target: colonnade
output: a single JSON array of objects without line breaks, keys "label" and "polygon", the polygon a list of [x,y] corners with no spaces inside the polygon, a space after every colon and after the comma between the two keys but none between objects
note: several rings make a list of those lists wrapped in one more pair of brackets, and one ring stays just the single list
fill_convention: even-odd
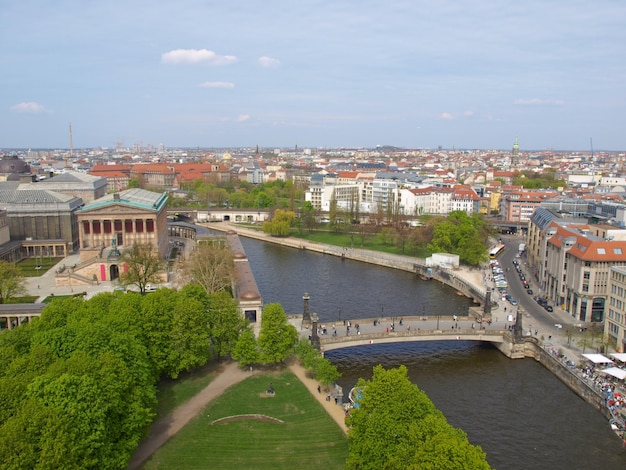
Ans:
[{"label": "colonnade", "polygon": [[117,246],[128,245],[135,243],[147,243],[153,241],[157,227],[156,219],[153,217],[144,217],[142,218],[134,218],[114,219],[106,218],[86,220],[82,220],[80,224],[82,248],[91,248],[112,245],[112,238],[115,238],[115,243]]}]

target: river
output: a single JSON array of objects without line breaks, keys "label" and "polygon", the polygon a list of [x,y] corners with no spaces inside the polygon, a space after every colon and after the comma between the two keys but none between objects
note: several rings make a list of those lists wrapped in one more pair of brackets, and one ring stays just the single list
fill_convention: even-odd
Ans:
[{"label": "river", "polygon": [[[472,443],[482,447],[490,464],[496,469],[626,469],[626,449],[610,429],[607,420],[533,359],[510,360],[490,345],[471,342],[441,342],[376,345],[331,351],[327,356],[343,374],[338,384],[344,386],[344,396],[360,377],[371,379],[372,368],[379,363],[386,367],[407,366],[411,381],[425,391],[451,424],[464,430]],[[457,296],[453,290],[432,281],[422,281],[413,274],[280,246],[241,237],[264,303],[275,302],[282,304],[287,313],[302,313],[304,291],[310,294],[311,311],[319,314],[321,321],[370,317],[417,314],[465,315],[470,304],[468,299]]]}]

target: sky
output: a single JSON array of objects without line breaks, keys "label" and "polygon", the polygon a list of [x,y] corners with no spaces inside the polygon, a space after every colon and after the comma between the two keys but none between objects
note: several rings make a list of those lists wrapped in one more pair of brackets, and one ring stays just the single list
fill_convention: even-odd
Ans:
[{"label": "sky", "polygon": [[74,148],[160,145],[168,147],[255,147],[269,148],[374,147],[382,144],[410,148],[460,148],[511,149],[517,137],[522,150],[626,150],[626,0],[324,0],[105,0],[5,0],[0,3],[0,148],[69,148],[69,127],[71,123]]}]

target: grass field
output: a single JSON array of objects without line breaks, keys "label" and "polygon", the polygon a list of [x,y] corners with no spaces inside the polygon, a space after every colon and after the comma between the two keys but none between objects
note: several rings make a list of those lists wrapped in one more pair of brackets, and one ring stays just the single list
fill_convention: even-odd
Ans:
[{"label": "grass field", "polygon": [[[253,376],[229,389],[226,393],[207,406],[202,413],[157,451],[143,468],[147,470],[156,469],[253,469],[257,470],[270,469],[326,470],[342,468],[348,452],[348,446],[346,436],[299,380],[289,372]],[[213,420],[239,414],[261,414],[282,420],[284,424],[247,419],[212,425]],[[270,398],[263,396],[271,382],[276,392],[275,397]]]},{"label": "grass field", "polygon": [[156,411],[157,414],[155,419],[159,419],[171,413],[174,409],[194,396],[209,384],[216,377],[216,363],[211,364],[188,373],[181,374],[177,380],[169,379],[162,379],[157,386],[157,395],[158,403]]},{"label": "grass field", "polygon": [[[342,247],[353,248],[359,248],[393,254],[419,257],[424,258],[433,254],[425,247],[419,247],[417,251],[406,246],[404,252],[397,246],[393,244],[383,242],[383,237],[379,234],[374,234],[367,236],[362,247],[361,244],[361,237],[356,233],[352,234],[343,232],[336,232],[329,230],[322,230],[316,229],[311,231],[305,230],[298,230],[292,229],[290,236],[295,238]],[[259,224],[255,225],[244,223],[239,225],[262,232],[262,225]]]}]

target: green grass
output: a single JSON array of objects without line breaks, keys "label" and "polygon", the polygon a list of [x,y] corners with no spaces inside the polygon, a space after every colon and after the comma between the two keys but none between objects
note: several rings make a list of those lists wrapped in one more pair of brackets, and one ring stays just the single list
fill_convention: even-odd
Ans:
[{"label": "green grass", "polygon": [[34,296],[28,295],[29,296],[24,296],[9,298],[11,299],[6,300],[5,304],[21,304],[34,303],[38,298],[38,296]]},{"label": "green grass", "polygon": [[[28,258],[21,261],[17,263],[17,267],[19,268],[22,275],[26,277],[38,277],[42,275],[59,262],[64,258],[60,257],[54,258],[40,257],[35,258]],[[38,265],[41,269],[36,269]]]},{"label": "green grass", "polygon": [[[361,246],[361,239],[360,235],[356,233],[352,234],[343,232],[337,232],[326,229],[316,229],[309,231],[305,229],[301,230],[291,229],[290,237],[336,246],[343,247],[364,249],[386,253],[424,258],[433,254],[425,247],[419,247],[417,251],[406,246],[404,252],[399,247],[394,244],[385,244],[380,234],[373,234],[366,236],[363,246]],[[239,225],[251,229],[262,231],[262,224],[237,223]]]},{"label": "green grass", "polygon": [[65,299],[84,296],[86,295],[86,292],[79,292],[79,293],[64,295],[52,295],[45,297],[42,301],[42,303],[49,303],[55,300],[61,299]]},{"label": "green grass", "polygon": [[178,379],[162,379],[157,386],[157,395],[158,403],[156,411],[157,414],[155,420],[168,415],[177,407],[191,398],[203,389],[214,379],[217,374],[215,364],[208,365],[187,373],[180,375]]},{"label": "green grass", "polygon": [[[204,409],[198,416],[154,454],[143,468],[147,470],[156,469],[260,469],[296,469],[300,470],[341,469],[348,454],[347,439],[339,427],[298,379],[289,372],[268,374],[253,376],[234,386]],[[215,425],[211,424],[214,420],[240,414],[262,414],[283,420],[285,424],[248,420],[234,421]],[[271,381],[276,391],[275,398],[267,398],[263,396]]]}]

